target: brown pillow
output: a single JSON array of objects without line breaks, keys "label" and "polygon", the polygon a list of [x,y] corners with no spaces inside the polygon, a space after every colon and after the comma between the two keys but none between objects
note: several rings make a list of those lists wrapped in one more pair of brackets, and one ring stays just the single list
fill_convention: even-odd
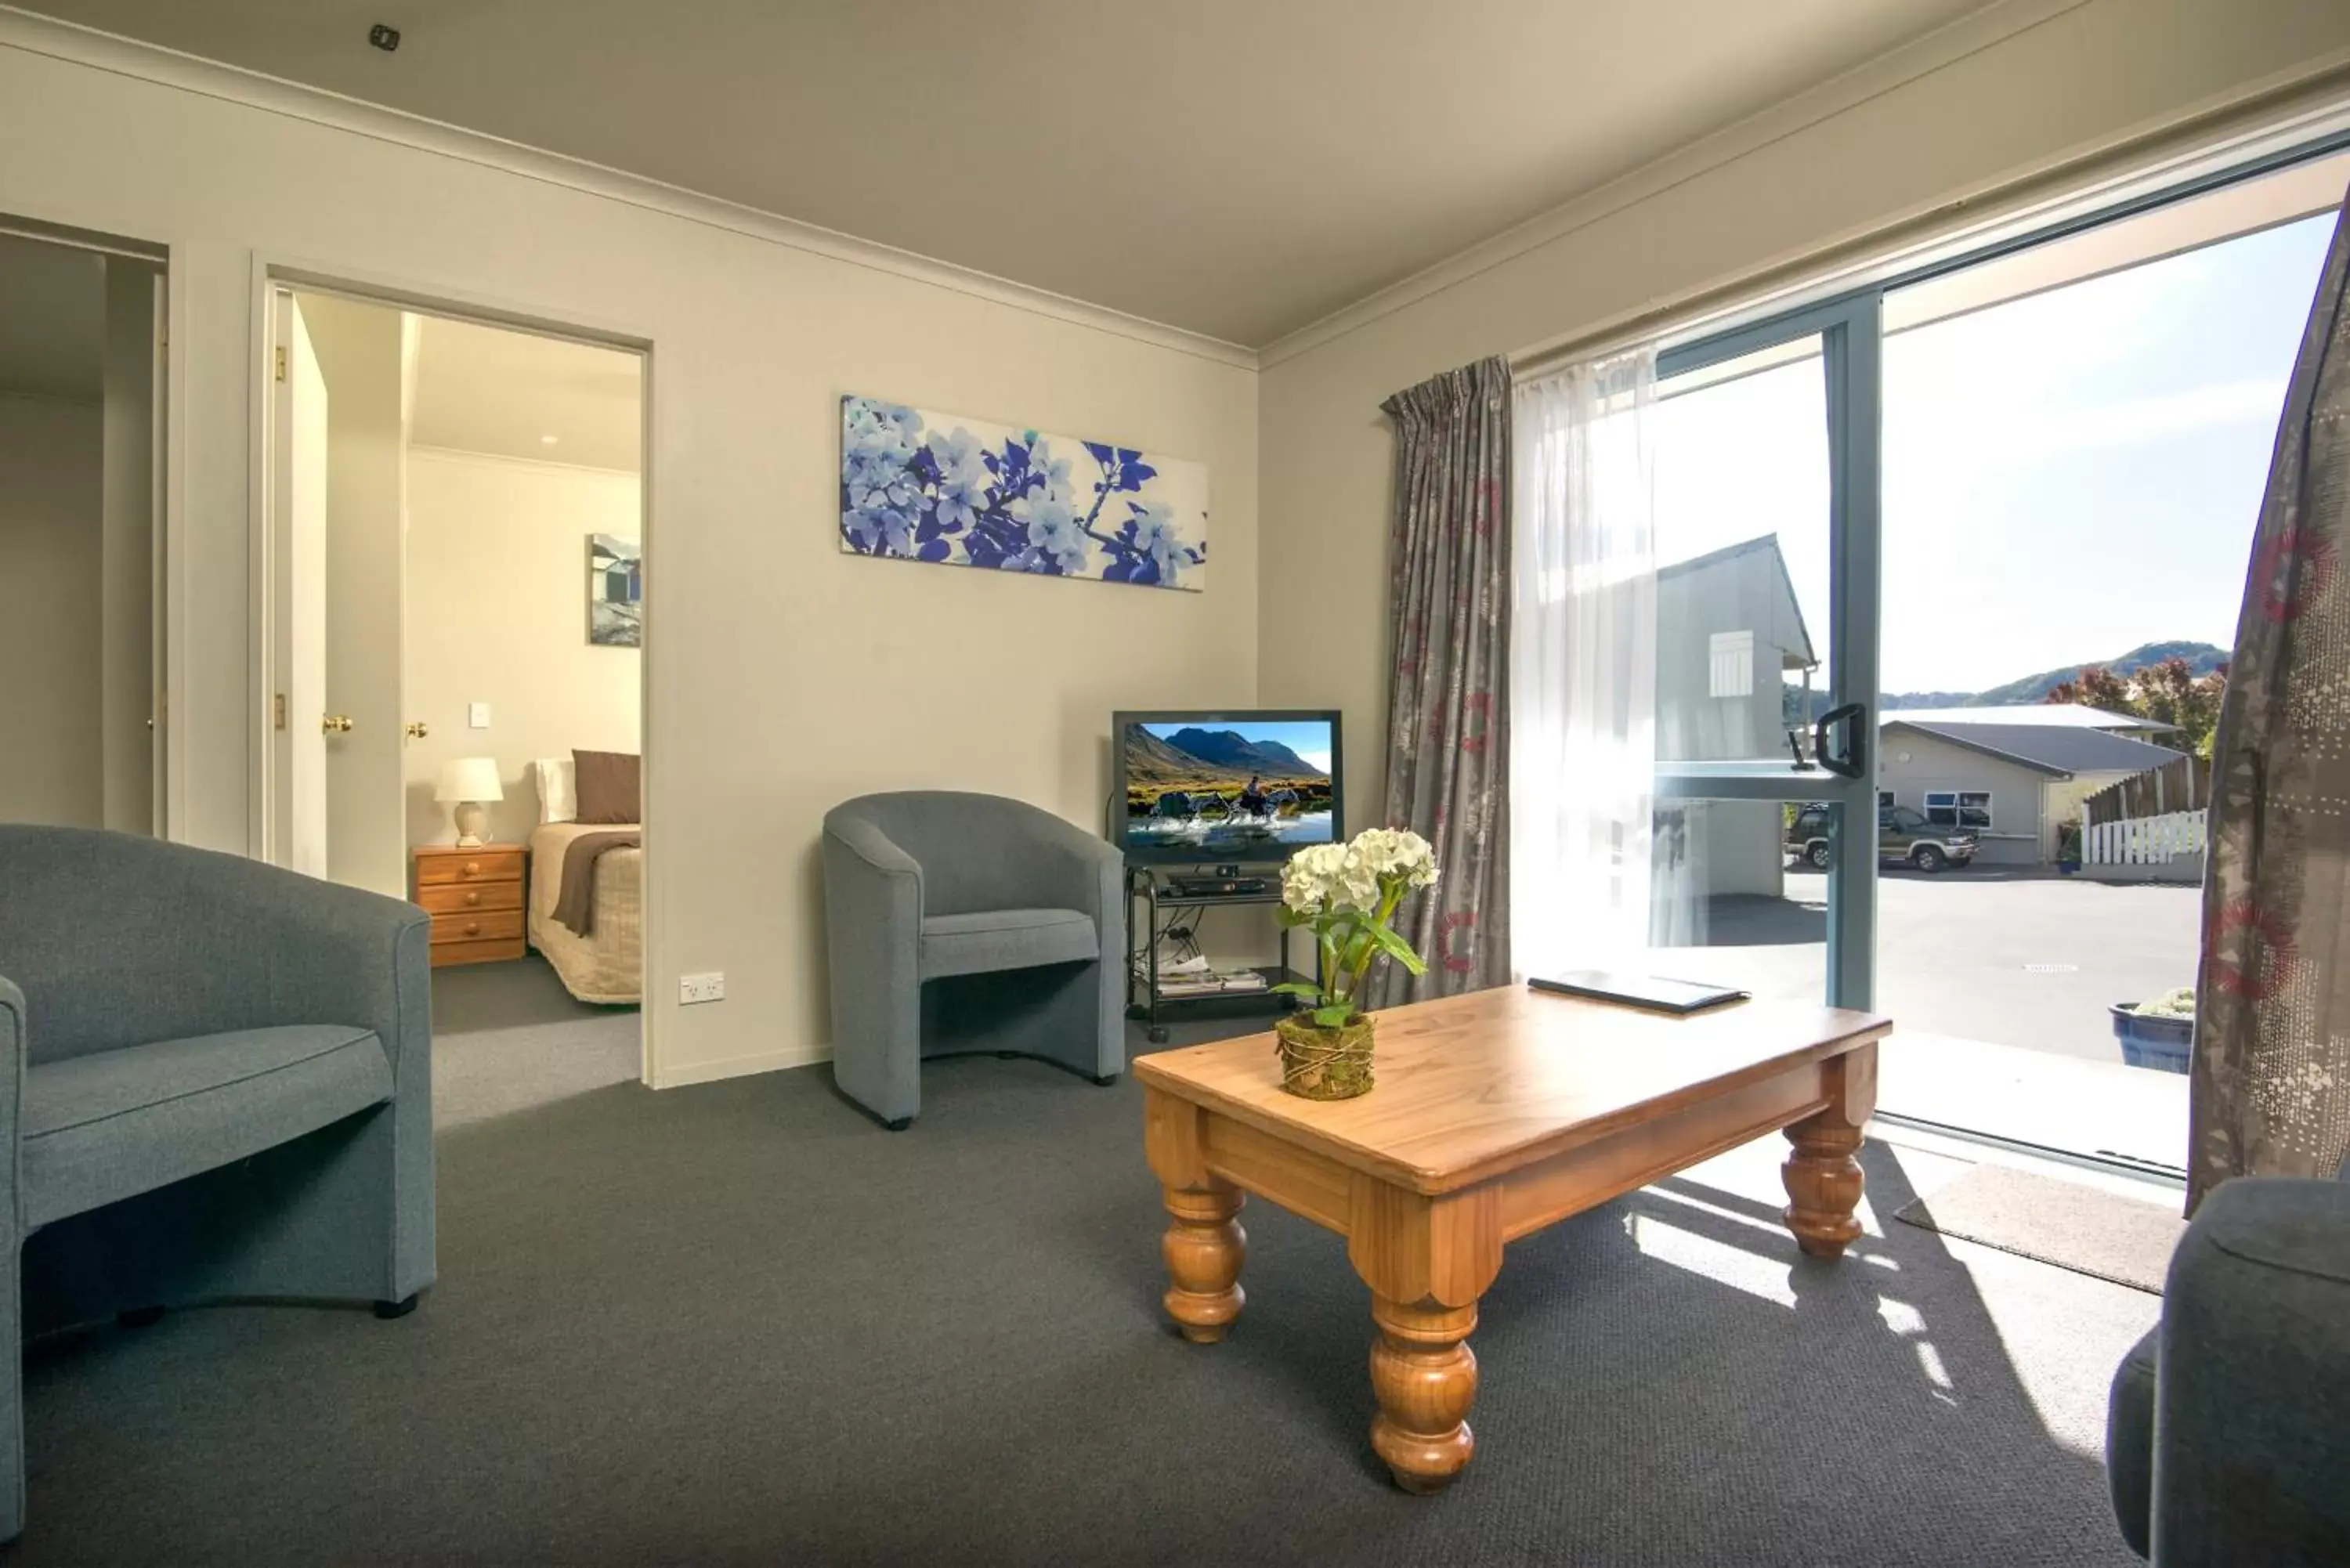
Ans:
[{"label": "brown pillow", "polygon": [[574,750],[575,774],[576,822],[589,824],[634,824],[641,821],[640,755]]}]

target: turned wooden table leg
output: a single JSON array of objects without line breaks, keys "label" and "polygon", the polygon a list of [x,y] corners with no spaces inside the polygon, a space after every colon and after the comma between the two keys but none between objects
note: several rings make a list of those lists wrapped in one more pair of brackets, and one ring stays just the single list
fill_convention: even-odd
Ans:
[{"label": "turned wooden table leg", "polygon": [[1401,1489],[1419,1495],[1436,1492],[1447,1486],[1468,1463],[1474,1450],[1474,1438],[1466,1421],[1479,1383],[1476,1359],[1464,1341],[1478,1322],[1475,1303],[1453,1308],[1430,1302],[1412,1305],[1373,1296],[1372,1314],[1379,1331],[1370,1351],[1371,1379],[1379,1407],[1371,1428],[1372,1445]]},{"label": "turned wooden table leg", "polygon": [[1164,1204],[1174,1220],[1162,1237],[1161,1251],[1170,1282],[1162,1302],[1186,1338],[1203,1345],[1220,1340],[1244,1303],[1245,1294],[1237,1281],[1245,1255],[1245,1232],[1235,1219],[1243,1197],[1235,1188],[1222,1184],[1204,1189],[1164,1189]]},{"label": "turned wooden table leg", "polygon": [[1244,1293],[1236,1281],[1245,1256],[1245,1233],[1235,1219],[1243,1199],[1238,1188],[1210,1168],[1204,1152],[1204,1116],[1200,1107],[1150,1086],[1145,1094],[1145,1146],[1149,1162],[1162,1187],[1164,1204],[1173,1221],[1162,1236],[1161,1254],[1171,1283],[1162,1301],[1186,1338],[1203,1344],[1218,1341],[1243,1305]]},{"label": "turned wooden table leg", "polygon": [[1836,1259],[1863,1231],[1855,1212],[1863,1190],[1863,1173],[1853,1155],[1862,1140],[1861,1129],[1808,1122],[1790,1127],[1785,1133],[1794,1148],[1782,1167],[1783,1185],[1792,1201],[1783,1216],[1804,1252],[1817,1257]]},{"label": "turned wooden table leg", "polygon": [[1423,1494],[1440,1491],[1462,1471],[1474,1451],[1474,1439],[1466,1420],[1479,1386],[1477,1360],[1464,1342],[1478,1322],[1478,1300],[1498,1273],[1503,1248],[1499,1189],[1492,1186],[1440,1195],[1419,1194],[1358,1173],[1349,1185],[1349,1258],[1370,1290],[1376,1334],[1368,1365],[1378,1410],[1370,1428],[1373,1447],[1404,1490]]},{"label": "turned wooden table leg", "polygon": [[1855,1157],[1875,1104],[1876,1047],[1873,1043],[1824,1064],[1831,1104],[1825,1109],[1784,1129],[1793,1149],[1782,1167],[1783,1181],[1791,1201],[1783,1217],[1805,1254],[1828,1259],[1838,1258],[1863,1231],[1855,1212],[1864,1191],[1864,1176]]}]

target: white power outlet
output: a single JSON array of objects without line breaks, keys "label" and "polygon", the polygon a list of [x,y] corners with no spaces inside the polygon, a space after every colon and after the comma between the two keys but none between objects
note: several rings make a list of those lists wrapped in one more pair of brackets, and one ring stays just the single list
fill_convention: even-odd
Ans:
[{"label": "white power outlet", "polygon": [[681,1004],[691,1004],[722,1001],[725,994],[725,981],[723,972],[714,971],[681,976]]}]

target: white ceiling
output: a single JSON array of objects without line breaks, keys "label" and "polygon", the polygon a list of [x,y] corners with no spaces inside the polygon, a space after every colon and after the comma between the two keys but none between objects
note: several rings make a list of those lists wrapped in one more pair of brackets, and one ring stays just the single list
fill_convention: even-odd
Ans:
[{"label": "white ceiling", "polygon": [[[1983,0],[711,0],[665,5],[603,0],[31,0],[52,15],[605,164],[1244,345],[1260,346],[1502,230],[1982,6]],[[396,54],[367,44],[378,20],[403,31]]]},{"label": "white ceiling", "polygon": [[411,441],[422,445],[632,472],[639,468],[641,443],[640,358],[632,354],[435,317],[420,317]]},{"label": "white ceiling", "polygon": [[98,253],[0,234],[0,392],[95,402],[102,397],[105,298],[104,259]]}]

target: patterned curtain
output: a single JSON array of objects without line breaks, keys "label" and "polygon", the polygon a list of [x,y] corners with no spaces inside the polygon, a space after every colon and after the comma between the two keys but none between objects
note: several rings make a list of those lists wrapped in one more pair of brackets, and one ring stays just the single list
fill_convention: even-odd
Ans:
[{"label": "patterned curtain", "polygon": [[2214,1185],[2240,1174],[2332,1176],[2350,1147],[2350,593],[2338,576],[2350,539],[2350,309],[2344,297],[2350,264],[2350,225],[2339,221],[2287,395],[2256,537],[2217,738],[2190,1105],[2189,1211]]},{"label": "patterned curtain", "polygon": [[1391,686],[1386,790],[1388,826],[1417,832],[1433,845],[1442,874],[1438,887],[1404,906],[1396,925],[1430,962],[1427,974],[1414,978],[1392,963],[1378,966],[1371,1003],[1386,1006],[1508,983],[1512,979],[1509,938],[1508,697],[1511,525],[1511,379],[1506,361],[1492,358],[1398,393],[1381,405],[1396,427],[1395,511],[1390,541]]}]

